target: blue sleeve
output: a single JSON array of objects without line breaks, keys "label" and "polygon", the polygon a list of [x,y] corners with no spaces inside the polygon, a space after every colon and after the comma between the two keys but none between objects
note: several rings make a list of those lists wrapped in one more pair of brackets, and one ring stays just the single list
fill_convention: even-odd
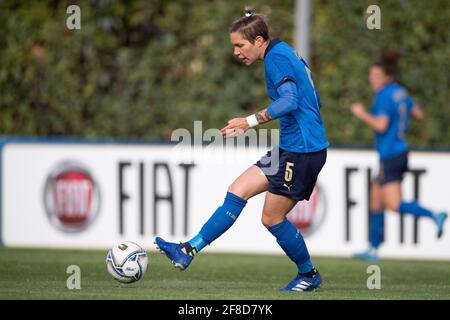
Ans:
[{"label": "blue sleeve", "polygon": [[373,111],[371,113],[375,116],[381,116],[390,117],[390,106],[392,102],[389,96],[390,95],[383,94],[376,97],[374,105],[371,111]]},{"label": "blue sleeve", "polygon": [[281,84],[277,89],[277,91],[280,97],[268,106],[267,110],[272,119],[276,119],[296,109],[298,105],[298,96],[297,87],[295,83],[291,81],[288,81]]},{"label": "blue sleeve", "polygon": [[405,104],[407,108],[408,114],[409,114],[415,105],[415,103],[412,98],[411,96],[406,89],[400,86],[392,95],[392,100],[398,104]]},{"label": "blue sleeve", "polygon": [[265,63],[266,71],[275,87],[277,88],[287,81],[291,81],[295,82],[295,72],[294,68],[289,60],[285,57],[281,55],[277,54],[272,54],[267,56]]}]

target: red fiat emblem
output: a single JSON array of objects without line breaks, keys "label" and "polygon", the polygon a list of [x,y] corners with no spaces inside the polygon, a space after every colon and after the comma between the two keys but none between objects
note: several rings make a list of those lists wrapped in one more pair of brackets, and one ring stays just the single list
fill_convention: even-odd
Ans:
[{"label": "red fiat emblem", "polygon": [[91,224],[98,212],[100,200],[100,195],[97,184],[88,170],[78,163],[65,162],[58,166],[49,176],[46,181],[44,200],[47,213],[52,224],[64,231],[71,232],[75,232],[82,231]]},{"label": "red fiat emblem", "polygon": [[323,190],[317,184],[314,188],[313,192],[310,197],[309,201],[304,200],[297,203],[292,210],[288,213],[287,218],[290,221],[295,225],[304,236],[307,236],[311,234],[320,226],[322,222],[325,217],[326,207],[325,198]]}]

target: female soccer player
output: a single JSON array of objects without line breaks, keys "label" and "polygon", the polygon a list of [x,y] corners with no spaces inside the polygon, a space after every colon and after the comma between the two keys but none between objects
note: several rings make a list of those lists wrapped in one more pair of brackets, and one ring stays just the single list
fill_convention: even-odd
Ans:
[{"label": "female soccer player", "polygon": [[363,121],[375,131],[376,146],[380,161],[379,176],[371,183],[371,199],[370,206],[371,214],[370,247],[367,252],[356,254],[356,258],[368,260],[378,260],[377,249],[383,240],[384,230],[384,210],[388,209],[403,214],[411,214],[417,217],[427,217],[432,219],[437,227],[437,238],[442,237],[444,221],[448,218],[446,213],[435,213],[423,207],[415,201],[409,202],[402,200],[401,183],[408,166],[408,146],[406,138],[406,134],[410,118],[420,120],[424,119],[424,113],[420,107],[415,104],[405,88],[395,82],[397,55],[390,54],[384,56],[380,61],[372,65],[369,69],[369,83],[376,94],[369,114],[360,102],[352,104],[351,110],[355,116]]},{"label": "female soccer player", "polygon": [[[221,131],[225,138],[245,131],[254,126],[276,119],[280,119],[280,142],[276,149],[268,152],[264,157],[241,174],[229,187],[223,204],[215,211],[196,236],[187,242],[178,244],[167,242],[157,236],[155,242],[160,250],[167,255],[174,265],[182,270],[188,267],[196,254],[206,246],[210,244],[231,227],[240,214],[249,199],[258,194],[267,191],[262,214],[262,223],[275,238],[288,257],[296,264],[299,273],[281,290],[290,291],[310,291],[320,286],[322,279],[312,262],[302,235],[286,216],[298,201],[310,198],[319,173],[325,163],[328,145],[321,117],[319,96],[314,86],[311,72],[303,59],[299,57],[291,46],[277,38],[270,41],[268,27],[262,15],[246,12],[245,16],[233,22],[230,27],[230,40],[234,50],[234,55],[246,65],[251,65],[259,60],[264,61],[268,94],[273,102],[265,109],[247,117],[231,119]],[[277,164],[277,172],[273,175],[268,168],[273,164]]]}]

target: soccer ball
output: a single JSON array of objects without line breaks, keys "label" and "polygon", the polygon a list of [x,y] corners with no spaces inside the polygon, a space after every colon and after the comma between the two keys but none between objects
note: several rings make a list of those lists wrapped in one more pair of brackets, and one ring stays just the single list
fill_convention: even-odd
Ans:
[{"label": "soccer ball", "polygon": [[125,241],[111,248],[108,253],[106,258],[107,270],[117,281],[124,283],[131,283],[142,279],[147,269],[148,258],[145,250],[136,243],[129,241]]}]

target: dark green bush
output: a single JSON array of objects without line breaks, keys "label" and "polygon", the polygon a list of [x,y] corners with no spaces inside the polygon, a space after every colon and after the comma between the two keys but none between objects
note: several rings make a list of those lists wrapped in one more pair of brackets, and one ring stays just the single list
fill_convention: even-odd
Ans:
[{"label": "dark green bush", "polygon": [[[280,36],[291,44],[293,37],[293,1],[256,1],[162,0],[114,1],[78,1],[81,11],[81,30],[68,30],[66,25],[68,1],[0,1],[0,135],[82,136],[88,137],[139,138],[168,138],[173,129],[182,127],[192,129],[194,120],[203,120],[204,129],[211,127],[221,128],[231,117],[248,115],[270,103],[266,95],[262,62],[246,68],[233,58],[227,30],[230,22],[241,15],[245,5],[250,3],[257,11],[267,14],[273,36]],[[313,1],[311,64],[324,105],[323,113],[329,139],[333,143],[372,143],[372,131],[351,116],[347,106],[356,99],[369,104],[372,97],[367,81],[367,67],[386,49],[396,49],[404,55],[400,63],[401,79],[428,115],[424,123],[412,127],[412,143],[418,146],[448,146],[450,140],[449,63],[450,51],[448,26],[450,10],[446,0],[379,1],[382,12],[382,30],[366,29],[366,7],[378,1],[328,1]],[[265,127],[276,127],[275,122]]]}]

